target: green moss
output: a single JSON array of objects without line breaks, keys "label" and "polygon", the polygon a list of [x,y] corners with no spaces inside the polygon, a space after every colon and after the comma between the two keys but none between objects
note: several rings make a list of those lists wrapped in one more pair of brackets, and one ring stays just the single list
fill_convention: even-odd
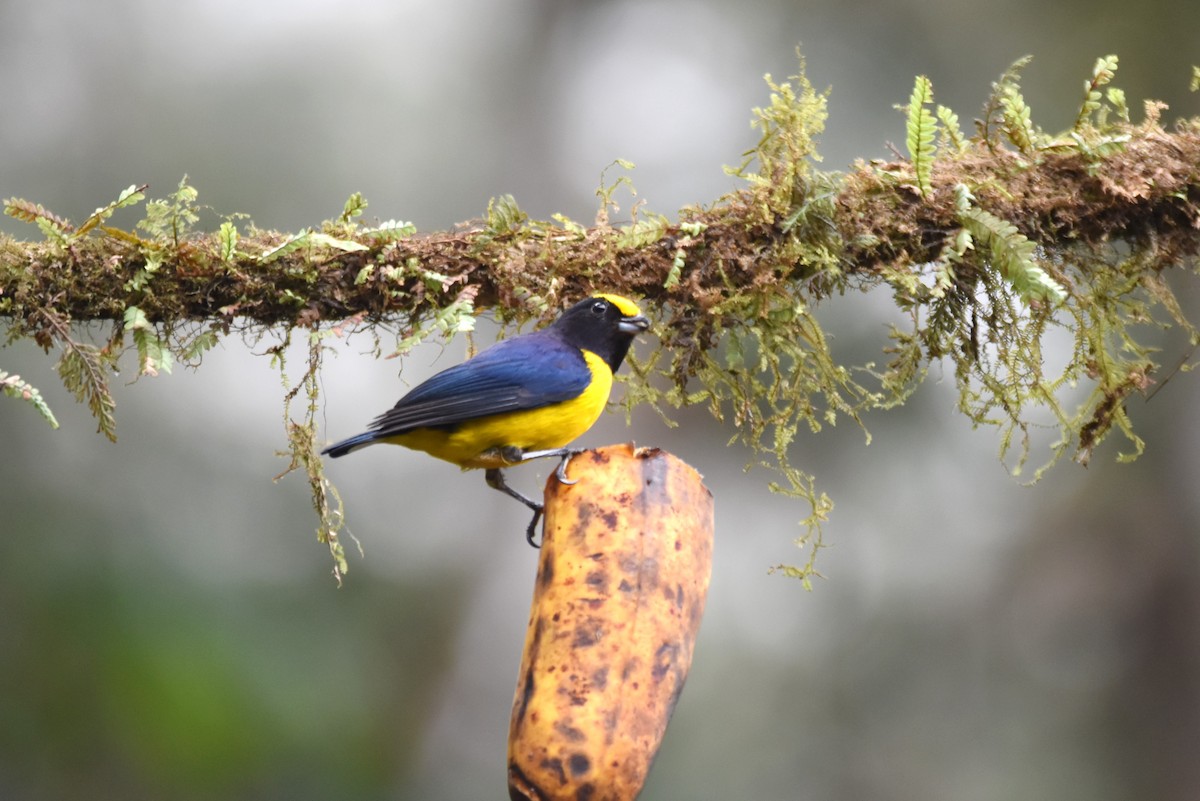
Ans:
[{"label": "green moss", "polygon": [[[240,215],[211,215],[185,180],[167,198],[145,201],[142,187],[130,187],[78,227],[29,200],[5,200],[5,212],[37,228],[33,242],[0,237],[0,303],[9,341],[27,337],[57,354],[64,382],[95,413],[102,433],[116,436],[109,374],[126,351],[136,352],[141,375],[154,376],[176,361],[196,365],[221,334],[307,336],[311,350],[301,378],[294,384],[284,370],[282,346],[270,350],[284,379],[289,471],[303,471],[312,490],[320,540],[329,546],[339,581],[346,569],[342,507],[318,456],[319,369],[326,336],[367,332],[377,354],[406,352],[422,340],[471,331],[477,311],[488,307],[506,324],[549,319],[566,303],[598,289],[640,297],[656,319],[657,348],[633,362],[625,406],[650,405],[668,419],[678,407],[702,404],[761,462],[779,471],[770,489],[803,499],[803,564],[780,568],[808,581],[832,502],[792,457],[798,436],[904,403],[935,363],[946,365],[957,386],[959,409],[976,425],[997,428],[1001,458],[1018,474],[1027,469],[1035,421],[1050,420],[1059,432],[1049,459],[1032,470],[1034,479],[1064,454],[1086,464],[1110,433],[1119,432],[1128,445],[1118,458],[1133,458],[1144,448],[1123,408],[1128,398],[1162,380],[1163,367],[1146,333],[1161,328],[1181,329],[1195,348],[1200,340],[1163,275],[1195,268],[1200,239],[1200,119],[1163,129],[1160,104],[1146,102],[1144,120],[1134,124],[1111,56],[1096,61],[1070,130],[1044,132],[1020,90],[1021,59],[994,83],[974,136],[965,136],[952,109],[933,105],[933,85],[919,77],[907,107],[908,158],[857,163],[845,173],[821,172],[816,144],[828,114],[828,99],[800,73],[781,83],[766,76],[769,103],[752,111],[758,142],[730,172],[744,185],[708,206],[681,209],[674,219],[648,210],[636,197],[628,162],[615,161],[616,179],[602,174],[595,221],[531,220],[510,195],[491,200],[484,219],[450,232],[419,235],[408,222],[360,225],[366,199],[352,194],[335,218],[294,234],[259,230]],[[886,286],[909,322],[893,329],[879,366],[845,364],[834,355],[814,310],[845,292]],[[1042,346],[1054,331],[1067,332],[1071,352],[1051,371]],[[115,211],[143,206],[143,218],[131,231],[107,225]],[[108,340],[92,344],[72,324],[109,320]],[[1088,388],[1086,399],[1071,409],[1062,398],[1074,385]],[[626,202],[629,224],[611,223]],[[10,377],[6,394],[27,392]]]}]

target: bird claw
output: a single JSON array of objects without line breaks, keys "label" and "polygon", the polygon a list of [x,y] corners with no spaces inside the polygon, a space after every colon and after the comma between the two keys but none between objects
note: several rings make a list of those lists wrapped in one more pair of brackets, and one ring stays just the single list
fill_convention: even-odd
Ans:
[{"label": "bird claw", "polygon": [[572,457],[582,451],[568,450],[564,449],[564,453],[560,462],[555,471],[555,475],[559,482],[565,485],[575,485],[579,480],[568,478],[566,472],[567,467]]},{"label": "bird claw", "polygon": [[521,502],[535,513],[526,531],[526,541],[535,548],[541,547],[535,543],[537,523],[541,520],[544,510],[543,505],[527,497],[508,485],[500,468],[490,468],[485,471],[485,482],[491,487]]},{"label": "bird claw", "polygon": [[[568,478],[566,472],[567,466],[572,457],[582,453],[587,449],[563,448],[522,452],[518,451],[519,455],[518,461],[523,462],[541,458],[556,457],[562,459],[555,471],[555,475],[560,482],[566,485],[571,485],[577,482]],[[505,449],[502,453],[507,453],[509,449]]]},{"label": "bird claw", "polygon": [[539,509],[535,511],[532,519],[526,530],[526,540],[529,545],[536,549],[540,549],[541,545],[536,540],[536,531],[537,525],[543,515],[543,510]]},{"label": "bird claw", "polygon": [[[555,477],[561,484],[569,486],[578,483],[578,479],[570,479],[566,472],[571,459],[576,455],[583,453],[583,449],[562,448],[558,449],[525,452],[514,446],[506,446],[498,450],[499,457],[508,464],[516,464],[534,459],[554,456],[561,459],[554,472]],[[501,468],[496,467],[485,470],[485,481],[491,487],[500,491],[521,502],[533,511],[534,515],[526,531],[526,540],[533,548],[541,548],[536,541],[536,529],[544,514],[544,506],[527,497],[509,486],[504,478]]]}]

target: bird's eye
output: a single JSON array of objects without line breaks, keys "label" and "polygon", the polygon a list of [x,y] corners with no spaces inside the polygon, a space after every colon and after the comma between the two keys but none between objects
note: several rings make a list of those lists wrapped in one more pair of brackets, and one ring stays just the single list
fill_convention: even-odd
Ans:
[{"label": "bird's eye", "polygon": [[592,314],[603,315],[607,312],[608,306],[608,302],[601,300],[597,300],[591,307]]}]

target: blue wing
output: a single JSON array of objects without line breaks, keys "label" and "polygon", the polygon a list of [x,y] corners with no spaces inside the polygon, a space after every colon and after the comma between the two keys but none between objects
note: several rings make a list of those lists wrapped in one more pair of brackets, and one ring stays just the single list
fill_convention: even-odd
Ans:
[{"label": "blue wing", "polygon": [[448,427],[473,419],[502,413],[536,408],[572,399],[582,393],[591,382],[591,372],[580,351],[547,331],[543,330],[498,343],[475,357],[435,375],[412,390],[391,409],[376,419],[370,426],[374,440],[394,436],[417,428]]}]

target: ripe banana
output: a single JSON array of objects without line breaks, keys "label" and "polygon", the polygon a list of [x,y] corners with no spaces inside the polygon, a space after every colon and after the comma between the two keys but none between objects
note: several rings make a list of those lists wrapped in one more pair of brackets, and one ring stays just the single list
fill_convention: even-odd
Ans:
[{"label": "ripe banana", "polygon": [[632,801],[640,792],[688,672],[710,579],[713,529],[713,499],[695,470],[664,451],[621,445],[583,453],[573,458],[567,471],[574,484],[563,484],[551,476],[547,484],[544,533],[537,577],[509,730],[508,777],[510,797],[517,801]]}]

